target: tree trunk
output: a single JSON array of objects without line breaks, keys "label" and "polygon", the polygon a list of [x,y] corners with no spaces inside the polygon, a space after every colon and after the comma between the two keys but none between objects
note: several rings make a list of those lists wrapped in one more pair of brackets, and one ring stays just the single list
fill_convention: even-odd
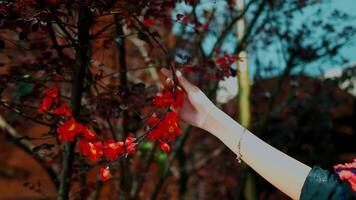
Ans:
[{"label": "tree trunk", "polygon": [[[72,93],[71,104],[73,112],[73,117],[78,117],[81,107],[81,101],[86,70],[89,64],[90,58],[90,34],[89,34],[91,23],[91,15],[89,10],[84,9],[79,11],[78,24],[78,44],[76,54],[76,62],[74,66],[73,72]],[[71,182],[72,167],[74,159],[74,151],[76,142],[66,142],[64,145],[64,151],[63,153],[60,179],[60,183],[57,200],[62,200],[69,199],[69,193]]]}]

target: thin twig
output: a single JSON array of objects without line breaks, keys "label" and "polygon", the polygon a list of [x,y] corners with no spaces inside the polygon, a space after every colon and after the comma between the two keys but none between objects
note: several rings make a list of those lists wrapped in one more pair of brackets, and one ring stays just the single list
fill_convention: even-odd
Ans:
[{"label": "thin twig", "polygon": [[172,157],[166,161],[165,166],[163,172],[155,188],[155,189],[149,199],[152,200],[156,199],[164,183],[169,176],[170,172],[170,168],[173,163],[177,158],[176,155],[179,150],[179,149],[183,148],[183,146],[185,142],[189,136],[189,132],[191,128],[190,124],[189,126],[185,128],[183,135],[179,138],[175,148],[174,149],[170,156]]},{"label": "thin twig", "polygon": [[8,124],[4,118],[0,114],[0,127],[3,131],[7,132],[6,136],[8,141],[13,143],[22,149],[27,153],[37,160],[46,171],[49,175],[56,186],[58,187],[59,183],[58,182],[58,175],[59,169],[55,167],[56,166],[52,164],[48,164],[48,161],[51,161],[51,159],[40,155],[38,152],[33,152],[33,149],[36,147],[28,141],[26,140],[20,139],[24,136],[19,135],[15,129],[9,124]]},{"label": "thin twig", "polygon": [[[214,49],[219,46],[221,45],[221,44],[229,33],[238,20],[243,19],[241,18],[245,17],[246,12],[248,11],[251,5],[255,2],[256,2],[255,0],[251,0],[246,6],[245,9],[234,18],[233,18],[229,24],[224,30],[218,38],[216,43],[214,45],[212,49]],[[212,50],[209,56],[210,57],[213,52]],[[255,17],[256,19],[256,14]]]},{"label": "thin twig", "polygon": [[5,103],[1,101],[0,100],[0,105],[1,105],[13,112],[33,122],[46,126],[50,127],[53,125],[48,123],[47,123],[43,121],[38,120],[29,116],[25,114],[19,110],[15,108],[13,108],[9,105],[7,104],[9,103]]}]

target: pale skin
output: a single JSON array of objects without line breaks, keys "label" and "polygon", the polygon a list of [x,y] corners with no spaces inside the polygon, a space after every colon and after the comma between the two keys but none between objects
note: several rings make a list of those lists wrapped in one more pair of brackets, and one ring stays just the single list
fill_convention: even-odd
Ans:
[{"label": "pale skin", "polygon": [[[197,87],[184,78],[180,72],[176,72],[179,84],[185,91],[187,95],[182,107],[178,111],[181,119],[187,123],[200,128],[210,133],[219,139],[232,151],[238,156],[238,144],[240,140],[240,151],[241,159],[269,182],[283,192],[293,199],[299,199],[303,185],[311,169],[310,167],[296,160],[268,144],[243,127],[213,104],[205,94]],[[165,68],[160,71],[169,79],[173,78],[171,72]]]}]

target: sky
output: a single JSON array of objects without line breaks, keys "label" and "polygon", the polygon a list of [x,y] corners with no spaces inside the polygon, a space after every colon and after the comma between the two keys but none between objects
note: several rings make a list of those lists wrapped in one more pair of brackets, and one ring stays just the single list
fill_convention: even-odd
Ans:
[{"label": "sky", "polygon": [[[338,9],[352,16],[356,17],[356,0],[328,0],[330,1],[322,5],[323,10],[324,8],[325,14],[327,14],[334,10],[334,9]],[[329,62],[325,62],[320,66],[313,66],[309,68],[310,70],[306,67],[307,70],[305,72],[311,75],[318,75],[321,73],[329,71],[334,71],[335,68],[343,68],[348,66],[350,65],[339,66],[335,66],[333,63]],[[355,38],[341,50],[340,53],[341,54],[350,61],[349,64],[353,64],[356,63],[356,38]],[[297,22],[299,19],[300,21],[307,20],[306,18],[310,16],[312,12],[316,10],[314,9],[309,9],[304,13],[296,18]],[[316,63],[312,65],[317,65],[320,63]]]},{"label": "sky", "polygon": [[[332,4],[331,2],[331,6],[333,6],[344,11],[345,12],[354,15],[356,18],[356,0],[334,0]],[[356,63],[356,38],[354,38],[354,40],[350,45],[343,49],[342,54],[344,54],[349,60],[350,58],[351,63]],[[356,24],[355,25],[356,27]]]},{"label": "sky", "polygon": [[[347,13],[356,17],[356,0],[327,0],[325,4],[324,2],[321,6],[326,16],[336,8]],[[322,74],[326,71],[331,70],[335,70],[335,68],[341,68],[347,66],[336,66],[332,62],[325,61],[322,63],[317,62],[303,68],[296,69],[294,72],[297,73],[301,70],[305,73],[311,75],[318,75]],[[203,8],[208,8],[212,6],[216,8],[218,13],[224,14],[224,7],[225,1],[221,0],[201,0],[201,5],[197,9],[197,13],[202,12]],[[346,46],[339,52],[351,62],[349,64],[356,63],[356,38]],[[292,26],[296,26],[300,25],[303,21],[307,20],[314,15],[315,8],[304,9],[303,13],[297,14],[294,19],[294,22]],[[212,36],[210,37],[206,37],[205,41],[203,45],[205,51],[209,52],[211,48],[214,44],[216,40],[216,38]],[[266,52],[268,52],[265,56],[272,60],[277,61],[280,57],[277,50],[272,47]],[[182,4],[179,6],[177,6],[176,11],[172,16],[173,18],[178,13],[189,13],[192,9]],[[229,36],[225,41],[225,45],[223,45],[223,49],[230,50],[228,49],[233,49],[234,39],[233,40],[234,35],[232,33],[229,39]],[[252,62],[253,58],[253,52],[248,52],[252,59],[249,60],[250,72],[251,77],[253,76],[257,68],[254,62]],[[179,30],[181,30],[181,27],[178,23],[173,29],[173,31],[179,33]],[[279,66],[280,70],[277,65],[277,73],[283,69]]]}]

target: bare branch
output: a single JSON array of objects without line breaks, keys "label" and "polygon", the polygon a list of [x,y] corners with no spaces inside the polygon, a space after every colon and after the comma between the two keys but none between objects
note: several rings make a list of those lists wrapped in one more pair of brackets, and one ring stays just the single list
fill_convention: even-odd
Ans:
[{"label": "bare branch", "polygon": [[48,161],[51,161],[51,159],[41,155],[37,152],[33,152],[33,149],[36,147],[28,141],[20,138],[22,138],[22,137],[10,124],[9,125],[1,114],[0,117],[0,129],[1,129],[7,133],[6,136],[8,141],[9,141],[18,146],[32,157],[37,160],[46,171],[56,186],[58,186],[58,178],[57,180],[59,170],[56,166],[52,164],[48,164]]}]

